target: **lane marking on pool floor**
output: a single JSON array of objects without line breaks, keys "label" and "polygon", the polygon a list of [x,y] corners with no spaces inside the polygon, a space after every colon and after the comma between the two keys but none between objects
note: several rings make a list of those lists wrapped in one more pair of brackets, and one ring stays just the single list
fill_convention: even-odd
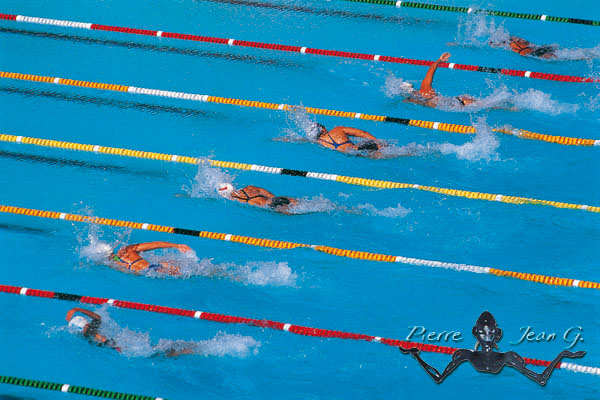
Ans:
[{"label": "lane marking on pool floor", "polygon": [[393,6],[399,8],[417,8],[422,10],[452,12],[456,12],[468,14],[478,14],[492,16],[515,18],[524,19],[530,21],[539,21],[556,22],[578,24],[594,26],[600,26],[600,20],[593,20],[565,17],[558,17],[541,14],[522,13],[518,12],[494,10],[490,10],[468,7],[463,7],[447,5],[441,5],[426,3],[408,1],[386,0],[344,0],[349,2],[364,3],[375,5]]},{"label": "lane marking on pool floor", "polygon": [[[223,104],[254,108],[289,111],[302,110],[310,114],[322,115],[334,117],[368,120],[380,122],[394,123],[398,124],[442,131],[466,134],[473,134],[477,132],[475,128],[467,125],[444,123],[437,122],[367,114],[310,107],[294,106],[285,104],[221,97],[155,89],[141,88],[117,84],[110,84],[26,74],[0,71],[0,78],[56,84],[56,79],[60,85],[82,87],[95,89],[139,94],[195,101]],[[515,136],[519,138],[530,139],[565,145],[596,146],[599,140],[541,134],[514,128],[494,128],[492,131]]]},{"label": "lane marking on pool floor", "polygon": [[83,395],[114,399],[143,400],[168,400],[161,397],[153,397],[105,390],[67,384],[57,383],[32,379],[21,378],[9,376],[0,375],[0,383],[55,391],[59,391],[65,393],[73,393]]},{"label": "lane marking on pool floor", "polygon": [[[600,289],[600,283],[580,280],[504,270],[494,268],[463,264],[436,261],[398,256],[375,253],[365,251],[341,249],[324,245],[315,245],[263,238],[258,238],[232,234],[197,230],[152,224],[148,224],[147,230],[165,233],[177,234],[244,244],[260,247],[282,249],[292,249],[305,248],[336,256],[361,260],[403,264],[438,268],[507,277],[554,286]],[[143,223],[66,213],[65,221],[69,221],[110,226],[133,229],[142,229]],[[14,206],[0,205],[0,212],[4,213],[52,219],[60,219],[62,212],[47,211]]]},{"label": "lane marking on pool floor", "polygon": [[[105,31],[156,37],[208,43],[218,45],[223,45],[254,48],[264,50],[289,52],[319,56],[337,57],[379,62],[384,62],[415,65],[428,67],[435,62],[432,61],[354,52],[311,48],[304,46],[288,45],[206,36],[187,34],[174,33],[158,30],[141,29],[79,22],[25,16],[9,14],[0,14],[0,20],[17,21],[15,22],[47,25],[88,30]],[[442,62],[438,64],[438,68],[447,68],[472,72],[492,73],[516,77],[525,77],[525,71],[506,68],[489,67]],[[590,83],[599,82],[600,80],[589,77],[584,77],[537,72],[532,72],[530,77],[545,80],[576,83]]]},{"label": "lane marking on pool floor", "polygon": [[190,164],[197,164],[208,163],[214,167],[258,172],[333,181],[353,185],[385,189],[411,189],[470,199],[500,202],[518,205],[529,204],[588,211],[589,212],[600,213],[600,206],[593,206],[537,199],[525,197],[504,195],[445,188],[430,186],[356,177],[351,177],[340,175],[250,164],[227,161],[213,160],[184,156],[128,149],[78,143],[3,134],[0,134],[0,141],[80,151],[121,156]]},{"label": "lane marking on pool floor", "polygon": [[[451,347],[392,339],[376,336],[290,324],[264,319],[241,317],[209,312],[201,312],[200,317],[196,317],[198,311],[122,300],[116,300],[111,306],[115,307],[192,318],[226,324],[240,324],[272,329],[304,336],[363,341],[396,347],[409,348],[419,348],[421,351],[451,355],[458,349]],[[107,298],[102,298],[36,289],[27,289],[26,296],[71,301],[86,304],[101,305],[107,303]],[[570,371],[596,375],[600,375],[600,368],[584,366],[570,363],[560,362],[556,365],[556,369],[565,369]],[[22,288],[17,286],[5,285],[0,284],[0,293],[14,294],[19,292]],[[549,361],[524,357],[525,362],[530,365],[543,366],[551,365]]]}]

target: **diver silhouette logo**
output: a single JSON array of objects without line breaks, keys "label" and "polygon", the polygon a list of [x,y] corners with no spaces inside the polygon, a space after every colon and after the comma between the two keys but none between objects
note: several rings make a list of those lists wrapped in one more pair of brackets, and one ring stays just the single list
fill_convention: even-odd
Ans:
[{"label": "diver silhouette logo", "polygon": [[[477,340],[474,350],[464,349],[458,349],[453,353],[452,360],[441,374],[422,359],[420,355],[420,349],[416,348],[407,349],[398,347],[402,353],[412,355],[436,383],[440,383],[463,362],[468,361],[477,371],[497,374],[506,366],[514,368],[529,378],[543,386],[546,384],[555,367],[564,357],[575,358],[582,358],[586,352],[582,351],[573,352],[565,350],[558,354],[542,373],[536,373],[527,368],[524,359],[515,352],[510,351],[505,353],[493,351],[494,348],[498,349],[497,343],[502,337],[502,330],[498,327],[494,318],[490,312],[484,311],[478,319],[472,331]],[[483,349],[478,351],[478,346]]]}]

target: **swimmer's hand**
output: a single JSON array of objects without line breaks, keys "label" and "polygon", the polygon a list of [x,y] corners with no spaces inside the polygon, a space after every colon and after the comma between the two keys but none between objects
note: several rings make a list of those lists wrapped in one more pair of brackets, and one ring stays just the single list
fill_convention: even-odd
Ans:
[{"label": "swimmer's hand", "polygon": [[446,52],[440,56],[440,57],[438,61],[444,62],[448,61],[451,55],[450,53]]},{"label": "swimmer's hand", "polygon": [[420,349],[419,349],[415,347],[408,349],[402,347],[398,347],[399,350],[404,354],[408,354],[415,355],[420,353]]},{"label": "swimmer's hand", "polygon": [[175,247],[181,252],[187,252],[193,250],[187,245],[183,244],[179,244]]}]

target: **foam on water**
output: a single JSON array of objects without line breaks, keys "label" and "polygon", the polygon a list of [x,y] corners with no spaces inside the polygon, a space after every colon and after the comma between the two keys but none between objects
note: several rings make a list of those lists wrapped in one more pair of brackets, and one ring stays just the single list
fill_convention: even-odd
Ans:
[{"label": "foam on water", "polygon": [[250,337],[237,334],[233,335],[222,332],[217,333],[212,339],[193,341],[175,340],[162,338],[153,346],[149,333],[136,331],[126,327],[122,327],[112,319],[105,308],[100,308],[97,312],[102,318],[99,333],[114,340],[117,346],[121,349],[121,353],[129,357],[151,357],[161,355],[169,356],[178,353],[206,356],[222,357],[229,356],[243,358],[251,354],[257,354],[261,343]]},{"label": "foam on water", "polygon": [[396,207],[388,207],[380,210],[371,204],[367,203],[365,204],[358,204],[357,208],[367,213],[368,215],[385,217],[390,218],[402,218],[409,214],[412,210],[402,207],[399,202]]},{"label": "foam on water", "polygon": [[301,214],[323,212],[328,212],[333,211],[339,208],[334,202],[324,197],[322,193],[321,195],[310,197],[312,198],[305,197],[298,199],[298,203],[296,205],[289,208],[289,213],[294,214]]},{"label": "foam on water", "polygon": [[481,118],[474,124],[477,132],[471,141],[461,145],[457,145],[449,143],[435,144],[429,146],[445,155],[455,154],[457,158],[469,161],[490,160],[494,160],[498,159],[498,155],[496,151],[499,145],[499,141],[485,121],[485,118]]}]

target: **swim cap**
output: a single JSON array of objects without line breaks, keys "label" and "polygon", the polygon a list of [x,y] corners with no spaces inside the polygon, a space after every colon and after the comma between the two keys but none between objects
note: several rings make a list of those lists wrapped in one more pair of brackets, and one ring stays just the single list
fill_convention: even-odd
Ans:
[{"label": "swim cap", "polygon": [[400,89],[406,92],[411,92],[415,90],[413,84],[412,84],[409,82],[404,81],[400,83]]},{"label": "swim cap", "polygon": [[68,327],[78,332],[82,332],[89,323],[88,319],[82,316],[78,315],[72,318],[69,322]]},{"label": "swim cap", "polygon": [[222,183],[217,186],[216,190],[219,195],[225,198],[229,198],[231,194],[235,189],[232,184],[228,183]]}]

